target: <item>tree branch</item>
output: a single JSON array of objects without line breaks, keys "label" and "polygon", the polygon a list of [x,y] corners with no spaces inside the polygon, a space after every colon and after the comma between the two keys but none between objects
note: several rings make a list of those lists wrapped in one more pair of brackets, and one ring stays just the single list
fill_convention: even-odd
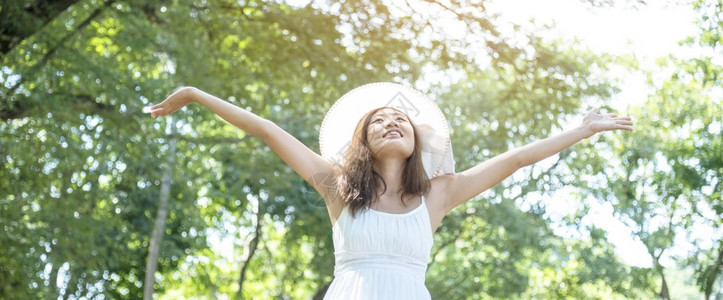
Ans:
[{"label": "tree branch", "polygon": [[243,138],[223,137],[199,137],[195,138],[182,135],[178,134],[171,134],[164,136],[167,138],[176,138],[183,141],[201,144],[222,144],[226,143],[230,144],[239,143],[246,141],[251,135],[247,135]]},{"label": "tree branch", "polygon": [[246,256],[242,261],[242,266],[239,277],[238,282],[239,287],[236,294],[237,298],[242,299],[243,286],[246,276],[245,276],[251,261],[257,250],[261,234],[263,219],[264,211],[259,203],[256,214],[256,223],[254,237],[250,241],[247,247],[249,252]]},{"label": "tree branch", "polygon": [[436,251],[431,255],[431,259],[429,263],[428,264],[428,269],[436,262],[436,258],[439,253],[445,248],[455,242],[459,236],[460,235],[458,235],[453,238],[451,238],[444,243],[437,247],[437,251]]},{"label": "tree branch", "polygon": [[102,6],[98,8],[94,11],[82,22],[72,31],[67,34],[50,49],[45,54],[42,59],[28,69],[27,75],[21,77],[8,91],[6,94],[8,96],[14,94],[18,87],[23,83],[24,83],[26,78],[31,77],[31,75],[46,64],[49,60],[65,42],[85,27],[90,24],[90,22],[101,14],[105,8],[109,7],[115,0],[109,0],[104,2]]},{"label": "tree branch", "polygon": [[[0,12],[0,54],[6,54],[13,50],[15,47],[27,38],[39,31],[55,18],[78,0],[59,0],[49,1],[34,1],[28,5],[27,1],[19,1],[15,4],[2,4],[3,8]],[[18,6],[23,6],[20,10]]]},{"label": "tree branch", "polygon": [[[68,101],[68,109],[78,112],[86,112],[90,113],[101,112],[113,112],[116,108],[113,106],[108,104],[97,102],[93,96],[84,94],[55,94],[68,98],[73,101]],[[5,121],[27,117],[30,110],[34,108],[36,103],[25,101],[18,101],[13,107],[5,109],[0,108],[0,120]]]}]

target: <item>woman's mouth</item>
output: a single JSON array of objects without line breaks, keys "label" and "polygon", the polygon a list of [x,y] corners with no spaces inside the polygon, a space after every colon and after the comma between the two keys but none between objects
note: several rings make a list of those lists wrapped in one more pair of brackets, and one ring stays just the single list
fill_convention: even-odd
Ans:
[{"label": "woman's mouth", "polygon": [[396,129],[390,129],[392,130],[388,130],[383,136],[385,138],[389,137],[396,138],[403,137],[403,136],[400,130]]}]

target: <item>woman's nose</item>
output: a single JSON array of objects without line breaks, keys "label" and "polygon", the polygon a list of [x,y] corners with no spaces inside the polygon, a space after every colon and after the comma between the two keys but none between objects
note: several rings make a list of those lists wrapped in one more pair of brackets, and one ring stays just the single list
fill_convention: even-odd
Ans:
[{"label": "woman's nose", "polygon": [[397,121],[393,119],[389,119],[386,123],[385,127],[387,127],[398,126],[398,125]]}]

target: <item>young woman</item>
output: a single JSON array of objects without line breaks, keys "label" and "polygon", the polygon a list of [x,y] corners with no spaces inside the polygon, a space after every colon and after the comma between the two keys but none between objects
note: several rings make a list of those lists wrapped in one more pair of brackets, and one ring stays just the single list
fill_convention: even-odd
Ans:
[{"label": "young woman", "polygon": [[[598,113],[595,109],[588,112],[581,125],[573,129],[504,153],[457,174],[448,168],[439,173],[439,166],[452,163],[444,158],[445,154],[451,154],[445,129],[435,128],[422,121],[418,129],[408,112],[413,111],[417,115],[426,110],[414,94],[405,94],[405,88],[397,88],[395,84],[387,84],[393,91],[391,98],[372,110],[360,109],[373,103],[365,99],[348,104],[363,117],[353,119],[343,115],[336,124],[327,124],[328,114],[322,127],[322,136],[326,128],[352,125],[353,137],[348,137],[349,142],[327,137],[327,141],[343,145],[337,153],[317,154],[275,124],[254,114],[197,89],[190,87],[181,88],[162,102],[151,108],[153,117],[166,116],[193,102],[202,104],[233,125],[261,139],[293,169],[313,186],[324,198],[331,222],[335,252],[335,277],[324,299],[429,299],[430,295],[423,282],[433,240],[432,235],[449,211],[500,182],[520,168],[537,162],[599,132],[613,130],[632,130],[632,118]],[[385,86],[367,85],[359,88],[367,92],[355,93],[365,98],[380,98],[369,92]],[[403,109],[382,107],[394,101],[403,101],[410,104]],[[439,159],[434,159],[435,151],[429,151],[430,147],[436,149]],[[435,139],[435,132],[443,135],[443,139]],[[322,152],[326,145],[322,137]]]}]

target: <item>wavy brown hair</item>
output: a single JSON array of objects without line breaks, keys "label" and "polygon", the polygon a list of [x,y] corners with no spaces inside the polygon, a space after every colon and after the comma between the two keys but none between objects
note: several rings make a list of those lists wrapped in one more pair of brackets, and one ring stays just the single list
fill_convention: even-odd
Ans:
[{"label": "wavy brown hair", "polygon": [[[357,125],[350,145],[344,155],[344,161],[339,179],[340,196],[346,206],[347,204],[353,217],[361,210],[370,208],[373,203],[387,190],[386,182],[373,168],[375,158],[370,148],[367,136],[369,125],[374,114],[379,111],[390,107],[381,107],[373,110],[364,115]],[[401,201],[405,206],[404,199],[406,195],[424,195],[430,190],[430,181],[425,172],[421,157],[420,142],[416,127],[407,116],[414,132],[414,151],[406,161],[402,176],[402,192]],[[400,110],[391,108],[403,114]]]}]

